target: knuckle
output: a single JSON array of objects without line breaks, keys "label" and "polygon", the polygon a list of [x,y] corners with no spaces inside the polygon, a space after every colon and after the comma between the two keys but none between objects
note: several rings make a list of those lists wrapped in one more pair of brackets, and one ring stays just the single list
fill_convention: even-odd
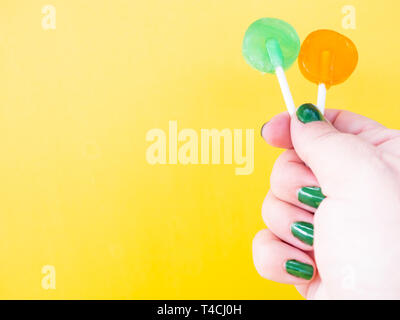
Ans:
[{"label": "knuckle", "polygon": [[261,210],[263,220],[268,226],[269,217],[271,202],[272,195],[271,191],[269,191],[264,199]]},{"label": "knuckle", "polygon": [[256,235],[253,240],[253,259],[254,265],[257,271],[262,277],[267,278],[270,276],[268,271],[269,269],[268,246],[268,242],[266,242],[265,237],[266,230],[260,230]]},{"label": "knuckle", "polygon": [[275,161],[270,177],[270,183],[271,191],[276,195],[279,191],[279,187],[281,183],[282,179],[282,178],[285,174],[290,157],[293,152],[292,150],[287,150],[279,156],[277,160]]},{"label": "knuckle", "polygon": [[331,144],[332,143],[339,143],[342,139],[343,141],[343,134],[337,131],[335,131],[329,128],[328,130],[325,130],[321,133],[315,137],[314,142],[315,144],[320,145],[326,145],[327,143]]}]

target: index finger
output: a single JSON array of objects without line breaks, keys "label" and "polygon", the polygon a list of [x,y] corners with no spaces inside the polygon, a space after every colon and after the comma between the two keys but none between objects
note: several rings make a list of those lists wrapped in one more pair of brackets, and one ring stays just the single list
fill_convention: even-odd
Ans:
[{"label": "index finger", "polygon": [[[384,126],[373,120],[358,114],[350,112],[350,111],[334,109],[327,109],[324,115],[327,120],[332,123],[333,126],[343,133],[348,133],[358,135],[374,129],[384,128]],[[293,147],[290,134],[290,117],[287,112],[283,112],[273,117],[273,118],[268,122],[263,125],[261,132],[261,134],[265,141],[272,146],[287,149],[292,149]]]}]

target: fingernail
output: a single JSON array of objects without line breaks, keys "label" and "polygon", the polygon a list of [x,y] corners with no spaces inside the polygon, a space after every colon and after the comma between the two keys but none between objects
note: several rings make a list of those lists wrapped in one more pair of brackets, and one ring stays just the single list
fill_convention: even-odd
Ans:
[{"label": "fingernail", "polygon": [[298,200],[302,203],[314,208],[318,208],[321,202],[326,198],[324,194],[322,193],[321,188],[317,187],[304,187],[299,190],[298,195]]},{"label": "fingernail", "polygon": [[312,223],[304,222],[294,222],[291,226],[291,231],[294,237],[298,238],[302,242],[311,246],[313,245],[314,228]]},{"label": "fingernail", "polygon": [[285,265],[286,271],[293,276],[308,280],[309,280],[313,277],[314,271],[314,270],[313,266],[305,263],[300,262],[296,260],[288,260]]},{"label": "fingernail", "polygon": [[262,125],[261,130],[261,137],[263,137],[263,131],[264,127],[268,124],[269,121],[268,121]]},{"label": "fingernail", "polygon": [[323,115],[321,113],[316,106],[310,103],[307,103],[302,105],[297,109],[296,114],[298,119],[303,123],[307,123],[315,121],[323,121],[324,119]]}]

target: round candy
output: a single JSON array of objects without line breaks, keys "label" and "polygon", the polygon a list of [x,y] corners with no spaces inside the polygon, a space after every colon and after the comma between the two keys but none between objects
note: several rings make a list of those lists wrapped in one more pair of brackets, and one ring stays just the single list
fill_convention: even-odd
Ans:
[{"label": "round candy", "polygon": [[341,34],[331,30],[318,30],[309,34],[302,44],[298,61],[300,69],[305,78],[317,84],[325,84],[327,88],[345,81],[349,77],[356,67],[358,60],[358,55],[356,47],[350,39]]},{"label": "round candy", "polygon": [[256,21],[250,25],[245,34],[242,46],[242,53],[247,63],[254,68],[262,72],[270,73],[274,73],[276,67],[279,65],[286,69],[290,67],[296,59],[299,53],[300,47],[300,40],[294,28],[286,22],[279,19],[271,18],[263,18]]}]

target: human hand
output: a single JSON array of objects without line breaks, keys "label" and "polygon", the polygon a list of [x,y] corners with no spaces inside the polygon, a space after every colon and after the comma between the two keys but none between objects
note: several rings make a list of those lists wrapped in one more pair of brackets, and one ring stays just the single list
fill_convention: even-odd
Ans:
[{"label": "human hand", "polygon": [[[271,174],[271,189],[263,202],[262,215],[268,228],[259,232],[253,240],[253,258],[257,270],[264,278],[283,283],[294,284],[306,299],[400,299],[400,274],[398,270],[400,263],[400,131],[388,129],[375,121],[347,111],[326,110],[325,119],[312,104],[307,104],[300,107],[291,120],[287,113],[278,114],[262,128],[262,136],[270,145],[287,149],[277,160]],[[317,190],[306,187],[320,187],[326,199]]]}]

